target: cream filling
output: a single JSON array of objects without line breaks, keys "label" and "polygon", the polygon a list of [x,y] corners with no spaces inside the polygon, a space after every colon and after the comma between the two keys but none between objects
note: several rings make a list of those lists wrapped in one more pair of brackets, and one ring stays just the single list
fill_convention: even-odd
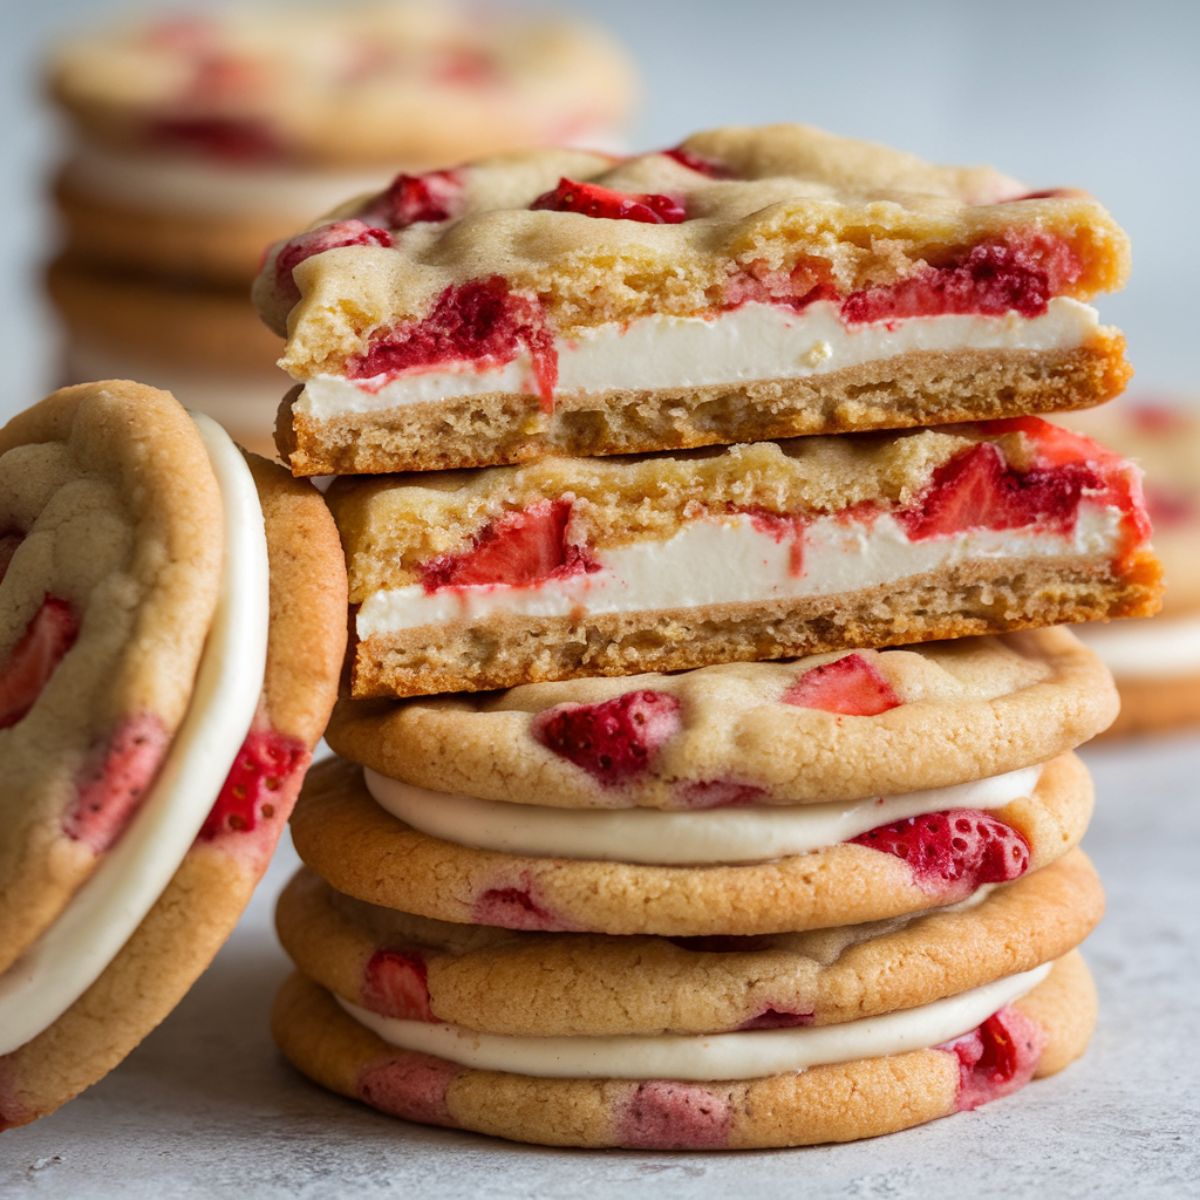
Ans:
[{"label": "cream filling", "polygon": [[232,372],[216,364],[211,370],[162,364],[161,362],[82,343],[74,342],[65,353],[65,368],[72,382],[130,378],[169,391],[186,407],[203,413],[237,434],[250,433],[266,439],[272,437],[277,409],[290,385],[288,377],[268,360],[259,371]]},{"label": "cream filling", "polygon": [[1157,617],[1150,621],[1124,620],[1105,625],[1093,624],[1075,627],[1075,632],[1098,654],[1115,676],[1171,679],[1200,673],[1200,617]]},{"label": "cream filling", "polygon": [[591,615],[797,599],[858,591],[970,562],[1013,558],[1067,556],[1115,556],[1121,543],[1121,509],[1084,501],[1072,532],[1052,533],[1035,529],[973,530],[912,541],[892,514],[879,515],[872,522],[850,521],[835,515],[817,518],[803,532],[803,570],[796,574],[791,567],[792,540],[757,528],[750,516],[738,514],[689,521],[668,539],[642,541],[596,552],[601,569],[532,585],[478,584],[427,591],[421,583],[380,590],[364,599],[355,622],[360,639],[428,625],[481,621],[497,616],[566,617],[581,611]]},{"label": "cream filling", "polygon": [[490,1035],[447,1024],[386,1018],[336,996],[339,1004],[353,1019],[393,1046],[437,1057],[470,1068],[539,1077],[701,1081],[742,1080],[800,1071],[822,1065],[863,1060],[937,1046],[970,1032],[1000,1009],[1026,994],[1048,976],[1052,963],[920,1007],[829,1026],[759,1030],[708,1035],[529,1037]]},{"label": "cream filling", "polygon": [[[834,302],[820,301],[798,312],[779,305],[751,303],[708,317],[645,316],[627,324],[609,323],[554,342],[559,360],[556,394],[589,393],[623,390],[684,389],[758,380],[806,378],[914,352],[978,350],[1056,350],[1078,348],[1099,329],[1096,309],[1075,299],[1052,298],[1044,315],[1028,319],[1013,311],[1001,316],[951,314],[847,326]],[[325,420],[347,413],[371,413],[409,405],[491,393],[537,393],[532,359],[526,353],[503,365],[462,364],[356,381],[323,374],[307,380],[295,410],[310,419]]]},{"label": "cream filling", "polygon": [[66,174],[72,189],[103,203],[142,212],[169,213],[202,218],[260,218],[279,226],[281,233],[289,226],[309,221],[359,195],[378,192],[388,185],[396,171],[386,167],[373,170],[325,170],[289,165],[230,164],[217,159],[173,155],[163,152],[132,153],[115,151],[92,142],[76,144]]},{"label": "cream filling", "polygon": [[1042,768],[1029,767],[998,776],[951,786],[849,803],[836,802],[779,807],[772,806],[730,807],[698,811],[664,811],[634,808],[611,810],[561,809],[492,801],[421,789],[365,769],[365,782],[372,796],[387,812],[419,831],[452,843],[510,854],[665,865],[749,863],[777,859],[833,846],[879,826],[915,816],[957,808],[995,809],[1032,794]]},{"label": "cream filling", "polygon": [[190,703],[153,787],[128,829],[42,937],[0,979],[0,1056],[13,1051],[44,1031],[84,994],[121,950],[166,888],[193,843],[252,724],[259,703],[265,670],[269,614],[267,547],[261,506],[249,468],[229,437],[213,421],[200,415],[195,418],[220,486],[225,537],[220,596],[199,667]]}]

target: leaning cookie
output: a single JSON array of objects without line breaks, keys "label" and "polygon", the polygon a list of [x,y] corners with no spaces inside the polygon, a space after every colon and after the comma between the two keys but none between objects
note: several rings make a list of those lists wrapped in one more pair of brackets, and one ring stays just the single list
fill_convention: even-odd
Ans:
[{"label": "leaning cookie", "polygon": [[[322,1085],[397,1117],[548,1145],[653,1149],[739,1149],[850,1141],[911,1127],[1013,1093],[1032,1078],[1054,1074],[1083,1053],[1095,1022],[1095,990],[1082,958],[1073,950],[1065,958],[919,1008],[834,1026],[756,1029],[705,1037],[463,1038],[450,1026],[352,1014],[315,983],[296,973],[282,988],[273,1013],[274,1038],[294,1065]],[[417,1027],[434,1033],[421,1051],[402,1047]]]},{"label": "leaning cookie", "polygon": [[[24,822],[23,854],[4,859],[6,871],[40,851],[48,864],[88,860],[57,893],[54,915],[35,939],[4,943],[9,968],[0,978],[0,1127],[23,1124],[51,1112],[112,1069],[171,1011],[231,931],[278,840],[333,701],[341,655],[345,592],[335,531],[318,494],[262,460],[243,455],[213,422],[187,416],[167,394],[124,381],[64,388],[0,432],[0,491],[16,544],[0,586],[0,610],[11,623],[2,683],[22,700],[1,734],[5,762],[35,763],[49,784],[43,801]],[[51,625],[56,638],[21,621],[39,588],[73,619]],[[140,598],[176,575],[179,595],[159,612]],[[178,538],[152,537],[130,512],[144,513]],[[176,471],[156,496],[151,485],[156,461]],[[198,652],[181,665],[170,657],[191,639]],[[196,510],[180,516],[169,507],[174,491]],[[197,562],[189,540],[212,543]],[[128,459],[127,475],[110,470]]]},{"label": "leaning cookie", "polygon": [[[594,814],[621,818],[607,859],[575,847],[576,830],[554,830],[555,850],[546,839],[532,848],[480,849],[467,831],[455,842],[420,830],[412,822],[436,820],[436,796],[419,817],[394,817],[387,792],[369,790],[360,767],[335,760],[318,764],[309,777],[292,819],[293,841],[303,861],[339,891],[372,904],[442,920],[515,929],[675,936],[754,935],[845,925],[909,914],[964,900],[982,885],[1009,882],[1056,860],[1078,843],[1089,821],[1093,798],[1090,777],[1074,754],[968,786],[833,806],[840,814],[815,805],[761,811],[748,824],[737,807],[698,813]],[[671,826],[646,833],[627,819],[636,815]],[[591,814],[567,813],[567,824]]]}]

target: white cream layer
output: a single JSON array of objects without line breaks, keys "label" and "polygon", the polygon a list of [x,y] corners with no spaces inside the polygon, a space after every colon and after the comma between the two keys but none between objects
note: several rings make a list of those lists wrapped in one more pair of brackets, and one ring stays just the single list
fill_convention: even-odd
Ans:
[{"label": "white cream layer", "polygon": [[198,415],[196,420],[220,486],[225,539],[220,596],[185,717],[175,735],[154,786],[127,830],[48,931],[0,979],[0,1055],[13,1051],[47,1029],[93,984],[129,939],[165,889],[196,838],[252,724],[261,695],[266,659],[268,620],[268,560],[262,510],[251,474],[239,451],[217,423]]},{"label": "white cream layer", "polygon": [[1125,620],[1106,624],[1093,624],[1076,627],[1075,631],[1100,657],[1116,677],[1166,679],[1200,674],[1200,617],[1158,617],[1151,620]]},{"label": "white cream layer", "polygon": [[301,225],[358,196],[378,191],[387,186],[395,172],[387,167],[364,171],[325,170],[288,165],[231,164],[215,159],[174,155],[165,152],[123,153],[89,142],[75,145],[67,170],[71,188],[99,202],[138,211],[210,218],[260,218],[278,225],[281,235],[292,225]]},{"label": "white cream layer", "polygon": [[522,1037],[483,1034],[456,1026],[383,1017],[336,996],[338,1002],[351,1017],[391,1045],[441,1058],[469,1068],[539,1077],[709,1081],[750,1079],[799,1071],[826,1064],[857,1061],[937,1046],[970,1032],[1004,1006],[1028,993],[1050,973],[1049,964],[916,1008],[829,1026],[759,1030],[709,1035]]},{"label": "white cream layer", "polygon": [[[1045,314],[1030,319],[1013,312],[1000,316],[954,314],[850,325],[841,320],[837,303],[821,301],[797,312],[779,305],[750,303],[710,317],[648,316],[626,324],[609,323],[555,343],[558,356],[557,395],[665,388],[695,388],[737,382],[810,377],[918,351],[1003,350],[1045,351],[1078,348],[1099,329],[1097,310],[1072,298],[1052,298]],[[481,368],[472,363],[357,381],[322,374],[308,380],[295,410],[314,420],[496,392],[528,393],[537,391],[531,358],[525,354],[504,365]]]},{"label": "white cream layer", "polygon": [[664,811],[634,808],[609,810],[552,808],[491,801],[421,789],[365,769],[365,785],[384,810],[417,830],[449,842],[510,854],[667,865],[761,862],[810,852],[840,843],[876,827],[915,816],[957,808],[992,809],[1033,794],[1041,767],[1029,767],[1002,775],[957,785],[847,803],[838,802],[801,805],[729,807],[698,811]]},{"label": "white cream layer", "polygon": [[485,584],[427,590],[420,584],[381,590],[366,598],[357,614],[356,627],[360,639],[428,625],[485,620],[495,616],[564,617],[579,611],[592,615],[793,599],[853,592],[974,561],[1067,555],[1115,557],[1121,542],[1121,509],[1083,502],[1073,531],[1063,534],[1036,530],[972,530],[911,542],[895,517],[885,514],[868,523],[831,516],[815,519],[803,532],[803,572],[791,570],[791,539],[756,528],[753,519],[743,513],[691,521],[666,540],[647,540],[597,552],[600,570],[530,586]]}]

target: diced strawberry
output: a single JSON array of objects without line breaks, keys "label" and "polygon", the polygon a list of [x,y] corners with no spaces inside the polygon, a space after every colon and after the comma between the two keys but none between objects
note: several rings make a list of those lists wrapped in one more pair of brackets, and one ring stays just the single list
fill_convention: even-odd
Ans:
[{"label": "diced strawberry", "polygon": [[1075,464],[1107,464],[1119,462],[1119,456],[1084,434],[1035,416],[1020,416],[992,421],[978,427],[992,434],[1021,433],[1034,445],[1037,466],[1048,467]]},{"label": "diced strawberry", "polygon": [[930,484],[913,505],[896,515],[912,542],[978,528],[997,530],[1038,526],[1058,532],[1069,532],[1074,526],[1083,492],[1101,487],[1103,481],[1092,467],[1077,462],[1020,472],[1008,467],[998,446],[983,441],[935,469]]},{"label": "diced strawberry", "polygon": [[956,1105],[957,1111],[971,1111],[985,1102],[1011,1094],[1030,1081],[1037,1067],[1047,1040],[1044,1030],[1035,1022],[1013,1006],[1007,1006],[988,1018],[976,1029],[951,1042],[943,1044],[935,1048],[955,1055],[958,1060],[960,1077]]},{"label": "diced strawberry", "polygon": [[713,160],[708,159],[678,146],[661,152],[664,156],[670,158],[689,169],[712,179],[726,179],[732,177],[732,172],[725,166]]},{"label": "diced strawberry", "polygon": [[346,365],[346,377],[358,380],[388,379],[404,373],[468,363],[485,368],[511,362],[523,347],[529,349],[544,409],[552,407],[557,375],[557,351],[539,302],[510,292],[507,280],[499,275],[458,285],[451,285],[440,294],[428,316],[376,334],[366,352],[350,359]]},{"label": "diced strawberry", "polygon": [[700,810],[729,807],[743,807],[757,804],[767,792],[763,787],[730,779],[715,779],[698,781],[680,781],[675,786],[675,791],[683,807]]},{"label": "diced strawberry", "polygon": [[545,500],[537,502],[522,510],[506,513],[484,527],[474,538],[471,548],[456,554],[441,556],[419,567],[425,589],[431,592],[441,588],[488,584],[531,586],[556,578],[597,571],[599,566],[584,547],[569,542],[567,534],[572,508],[570,500]]},{"label": "diced strawberry", "polygon": [[978,810],[957,809],[913,817],[876,828],[851,839],[852,843],[894,855],[909,863],[919,886],[932,893],[959,892],[967,894],[983,884],[1007,882],[1024,874],[1029,864],[1029,845],[1020,833],[995,817]]},{"label": "diced strawberry", "polygon": [[264,123],[247,118],[178,115],[154,118],[146,128],[146,135],[151,142],[172,149],[188,151],[218,160],[235,163],[251,163],[275,161],[284,156],[284,149],[276,133]]},{"label": "diced strawberry", "polygon": [[727,1089],[723,1092],[717,1087],[675,1081],[651,1080],[634,1084],[623,1100],[616,1102],[615,1123],[618,1144],[625,1148],[648,1150],[706,1150],[727,1147],[735,1116],[734,1107]]},{"label": "diced strawberry", "polygon": [[310,753],[302,743],[270,729],[252,730],[245,740],[231,768],[217,799],[197,836],[200,841],[211,841],[223,834],[242,834],[255,829],[260,821],[268,821],[275,816],[276,795],[287,788],[293,776],[306,770]]},{"label": "diced strawberry", "polygon": [[0,582],[2,582],[14,555],[25,538],[21,532],[11,531],[0,534]]},{"label": "diced strawberry", "polygon": [[166,755],[171,741],[160,719],[152,714],[146,713],[126,719],[87,762],[77,778],[75,798],[62,817],[63,832],[73,840],[85,842],[98,854],[116,843],[142,804]]},{"label": "diced strawberry", "polygon": [[0,668],[0,729],[11,727],[21,721],[33,707],[46,684],[79,635],[79,622],[75,611],[67,601],[47,595],[36,613]]},{"label": "diced strawberry", "polygon": [[1051,299],[1071,286],[1082,273],[1082,264],[1067,240],[1046,233],[1024,234],[1011,233],[1003,239],[977,244],[949,263],[925,267],[906,279],[861,290],[846,297],[841,308],[843,319],[852,324],[956,313],[1000,315],[1013,310],[1028,318],[1044,314]]},{"label": "diced strawberry", "polygon": [[372,954],[365,967],[361,993],[363,1005],[371,1011],[387,1017],[423,1021],[433,1021],[427,982],[427,966],[421,955],[411,951],[381,949]]},{"label": "diced strawberry", "polygon": [[472,921],[479,924],[508,929],[535,931],[568,931],[576,928],[569,922],[564,922],[535,897],[535,886],[526,878],[522,886],[502,886],[484,890],[476,898],[472,907]]},{"label": "diced strawberry", "polygon": [[816,709],[839,714],[869,717],[881,714],[903,703],[890,684],[873,663],[856,652],[805,671],[788,688],[781,699],[783,703],[799,707]]},{"label": "diced strawberry", "polygon": [[399,174],[381,195],[371,200],[359,215],[370,221],[382,223],[394,230],[402,229],[420,222],[438,222],[450,219],[460,211],[464,196],[462,178],[455,170],[440,170],[417,175]]},{"label": "diced strawberry", "polygon": [[308,259],[329,250],[351,246],[377,246],[386,248],[394,244],[391,234],[386,230],[369,225],[360,220],[352,218],[323,225],[299,235],[284,243],[277,253],[275,261],[275,282],[278,293],[293,304],[299,299],[300,293],[293,276],[294,269]]},{"label": "diced strawberry", "polygon": [[687,219],[683,204],[675,198],[661,194],[627,194],[595,184],[579,182],[562,177],[556,188],[539,196],[529,207],[534,210],[546,210],[576,213],[594,218],[631,220],[646,223],[679,223]]},{"label": "diced strawberry", "polygon": [[681,729],[680,701],[669,693],[643,689],[625,693],[607,701],[593,704],[564,704],[537,714],[532,723],[532,734],[541,744],[585,770],[604,786],[618,785],[645,771],[656,751]]}]

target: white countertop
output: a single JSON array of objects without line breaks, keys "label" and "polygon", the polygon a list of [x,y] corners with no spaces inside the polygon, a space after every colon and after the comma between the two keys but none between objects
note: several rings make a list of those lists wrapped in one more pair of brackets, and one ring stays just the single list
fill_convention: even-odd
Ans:
[{"label": "white countertop", "polygon": [[1087,754],[1097,780],[1097,814],[1085,845],[1097,863],[1109,893],[1109,913],[1086,951],[1102,993],[1101,1025],[1088,1056],[1064,1073],[980,1110],[865,1143],[801,1150],[723,1154],[551,1151],[395,1121],[318,1090],[284,1064],[269,1040],[267,1014],[274,988],[287,968],[270,930],[270,903],[296,860],[282,853],[235,936],[182,1006],[110,1077],[51,1118],[0,1137],[0,1196],[155,1198],[241,1197],[313,1200],[336,1197],[476,1198],[613,1196],[643,1191],[657,1200],[738,1196],[839,1197],[857,1200],[997,1200],[1036,1194],[1051,1200],[1104,1196],[1173,1200],[1190,1192],[1200,1174],[1200,934],[1200,736],[1093,749]]}]

